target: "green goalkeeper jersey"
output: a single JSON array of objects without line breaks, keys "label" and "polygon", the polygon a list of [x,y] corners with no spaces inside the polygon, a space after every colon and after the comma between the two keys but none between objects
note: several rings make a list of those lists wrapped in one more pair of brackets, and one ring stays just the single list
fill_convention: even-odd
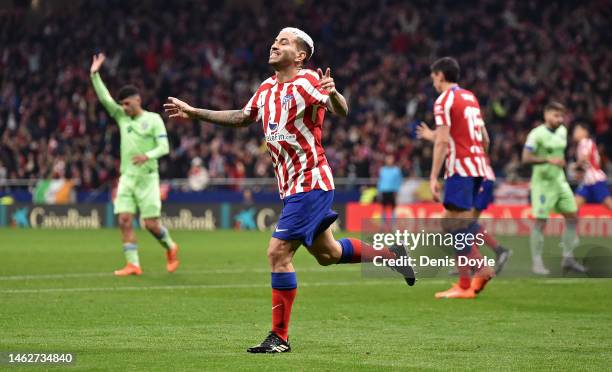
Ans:
[{"label": "green goalkeeper jersey", "polygon": [[[565,151],[567,144],[567,128],[562,125],[555,130],[550,129],[544,124],[542,124],[531,130],[527,137],[525,148],[536,156],[548,159],[556,158],[560,159],[564,159],[565,155]],[[556,183],[567,182],[564,169],[556,165],[544,163],[546,164],[537,164],[533,166],[532,182],[552,182]]]},{"label": "green goalkeeper jersey", "polygon": [[[150,174],[158,171],[158,163],[157,159],[169,153],[169,145],[166,130],[162,119],[160,115],[152,112],[144,111],[139,116],[131,117],[126,114],[121,106],[115,102],[102,80],[99,73],[95,72],[91,77],[94,89],[99,99],[111,117],[115,119],[119,127],[121,140],[120,149],[121,164],[120,169],[121,174],[132,175],[137,175]],[[147,155],[149,160],[141,165],[137,165],[133,164],[132,158],[136,155],[142,154]]]}]

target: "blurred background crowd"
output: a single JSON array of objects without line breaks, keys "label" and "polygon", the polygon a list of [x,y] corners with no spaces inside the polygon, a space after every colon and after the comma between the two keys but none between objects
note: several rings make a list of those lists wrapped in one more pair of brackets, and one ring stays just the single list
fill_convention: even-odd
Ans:
[{"label": "blurred background crowd", "polygon": [[[567,124],[579,121],[590,124],[601,148],[605,165],[610,168],[612,104],[610,100],[612,61],[611,6],[608,0],[578,1],[450,1],[290,1],[138,1],[103,0],[74,2],[60,0],[55,6],[34,11],[28,6],[0,11],[0,179],[72,178],[84,189],[94,189],[118,178],[119,131],[95,97],[88,77],[92,54],[102,50],[108,57],[101,74],[113,94],[126,82],[140,86],[146,110],[161,112],[166,96],[175,96],[201,108],[234,109],[243,107],[262,80],[272,73],[267,64],[269,48],[278,31],[285,26],[298,26],[312,35],[317,49],[308,67],[331,67],[337,85],[349,100],[350,112],[348,118],[326,117],[324,135],[326,154],[336,177],[376,177],[386,154],[392,154],[406,176],[427,176],[431,162],[431,145],[415,139],[415,128],[422,120],[432,125],[432,106],[436,96],[429,78],[429,64],[439,56],[456,56],[462,67],[461,85],[478,95],[492,140],[491,161],[497,176],[512,179],[528,176],[528,169],[520,166],[520,154],[527,132],[541,121],[543,104],[554,98],[568,106]],[[259,124],[236,131],[193,122],[165,120],[171,144],[171,154],[160,161],[161,178],[187,178],[192,166],[203,167],[211,178],[273,177]],[[270,14],[285,14],[282,19]]]}]

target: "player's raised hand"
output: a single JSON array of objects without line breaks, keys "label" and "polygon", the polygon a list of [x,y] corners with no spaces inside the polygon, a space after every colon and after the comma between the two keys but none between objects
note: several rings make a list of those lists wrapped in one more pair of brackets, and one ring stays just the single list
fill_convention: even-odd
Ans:
[{"label": "player's raised hand", "polygon": [[441,201],[440,190],[440,186],[437,179],[430,179],[430,191],[432,195],[435,202],[439,202]]},{"label": "player's raised hand", "polygon": [[331,72],[330,68],[327,68],[325,74],[323,74],[323,71],[319,68],[318,67],[317,72],[319,76],[319,86],[323,89],[329,92],[329,94],[335,94],[336,92],[335,84],[334,80],[331,76]]},{"label": "player's raised hand", "polygon": [[417,126],[416,131],[416,135],[418,139],[424,139],[428,141],[433,142],[435,141],[435,132],[431,129],[429,127],[426,122],[421,122],[419,126]]},{"label": "player's raised hand", "polygon": [[92,63],[90,69],[91,74],[98,72],[105,60],[105,56],[104,53],[99,53],[93,55]]},{"label": "player's raised hand", "polygon": [[168,97],[168,102],[163,105],[165,111],[169,116],[171,118],[190,118],[194,111],[195,111],[193,107],[186,103],[174,97]]}]

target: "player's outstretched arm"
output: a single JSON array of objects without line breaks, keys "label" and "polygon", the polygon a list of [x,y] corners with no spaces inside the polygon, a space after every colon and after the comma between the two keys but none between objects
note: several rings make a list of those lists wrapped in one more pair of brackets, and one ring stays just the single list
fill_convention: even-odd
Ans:
[{"label": "player's outstretched arm", "polygon": [[122,112],[122,107],[115,102],[110,93],[106,87],[100,76],[99,71],[101,67],[105,60],[105,56],[102,52],[93,56],[92,63],[90,69],[90,75],[93,86],[95,91],[98,98],[109,114],[113,117]]},{"label": "player's outstretched arm", "polygon": [[328,67],[324,75],[320,67],[317,71],[320,80],[319,83],[321,88],[329,92],[329,99],[327,107],[330,111],[341,116],[346,117],[348,114],[348,105],[346,100],[342,94],[336,90],[334,79],[331,76],[331,71]]},{"label": "player's outstretched arm", "polygon": [[233,110],[217,111],[198,108],[195,108],[184,102],[174,97],[168,97],[168,102],[164,104],[165,113],[168,113],[170,118],[185,118],[210,122],[227,127],[244,127],[249,125],[255,121],[241,110]]}]

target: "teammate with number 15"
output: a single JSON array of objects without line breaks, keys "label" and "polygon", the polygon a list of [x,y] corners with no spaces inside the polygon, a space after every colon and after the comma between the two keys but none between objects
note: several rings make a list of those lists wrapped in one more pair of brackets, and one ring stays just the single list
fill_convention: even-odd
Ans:
[{"label": "teammate with number 15", "polygon": [[[337,90],[329,68],[324,74],[320,69],[316,72],[302,67],[314,52],[314,43],[310,36],[300,29],[289,27],[281,30],[271,46],[268,63],[276,73],[263,82],[243,110],[215,111],[195,108],[173,97],[164,106],[170,116],[203,120],[227,127],[240,128],[261,120],[266,144],[274,166],[283,207],[279,220],[268,246],[268,260],[271,270],[272,304],[272,329],[263,342],[246,350],[251,353],[278,353],[291,351],[288,339],[288,329],[292,306],[297,292],[297,279],[292,258],[301,244],[323,265],[359,263],[363,261],[370,262],[377,256],[388,259],[406,260],[406,248],[397,246],[390,249],[375,250],[363,241],[349,238],[335,240],[330,227],[339,215],[331,209],[334,195],[333,177],[321,143],[324,118],[326,111],[343,116],[348,115],[348,106],[343,96]],[[402,274],[409,285],[413,285],[415,280],[412,268],[408,265],[393,269]]]},{"label": "teammate with number 15", "polygon": [[[433,157],[430,178],[430,189],[435,200],[442,201],[445,209],[442,222],[444,230],[455,235],[477,234],[480,228],[474,219],[473,210],[477,205],[477,196],[487,172],[486,148],[488,150],[489,138],[481,114],[478,101],[474,94],[458,85],[460,70],[458,62],[451,57],[444,57],[434,62],[431,67],[431,76],[434,87],[440,95],[435,102],[434,113],[436,127]],[[475,298],[477,293],[483,290],[488,281],[494,276],[493,270],[487,266],[479,267],[458,266],[459,281],[448,290],[436,293],[435,298]],[[477,259],[481,258],[478,246],[456,249],[455,254]],[[444,200],[441,199],[438,181],[438,176],[444,164],[445,167]],[[471,271],[474,271],[474,279],[471,278]]]}]

